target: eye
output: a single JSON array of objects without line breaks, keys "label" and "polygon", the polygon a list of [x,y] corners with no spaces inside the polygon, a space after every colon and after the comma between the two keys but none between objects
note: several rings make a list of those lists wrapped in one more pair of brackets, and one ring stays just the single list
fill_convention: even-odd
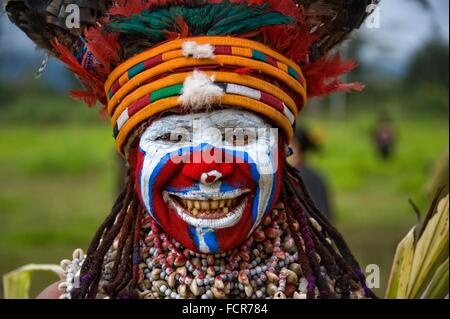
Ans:
[{"label": "eye", "polygon": [[166,134],[161,135],[156,138],[155,140],[158,141],[170,141],[171,135],[170,133],[166,133]]},{"label": "eye", "polygon": [[234,147],[239,147],[246,146],[252,143],[252,137],[247,134],[239,133],[235,133],[233,134],[223,134],[223,141],[224,141],[229,145],[236,146]]},{"label": "eye", "polygon": [[171,143],[179,143],[184,142],[188,140],[188,138],[182,134],[175,132],[171,133],[166,133],[159,136],[155,139],[155,141]]}]

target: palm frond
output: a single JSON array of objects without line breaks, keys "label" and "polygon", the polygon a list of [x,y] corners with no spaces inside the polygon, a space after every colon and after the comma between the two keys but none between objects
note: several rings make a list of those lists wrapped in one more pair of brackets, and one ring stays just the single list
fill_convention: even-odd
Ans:
[{"label": "palm frond", "polygon": [[424,221],[412,229],[402,242],[398,246],[391,273],[386,297],[398,299],[439,298],[444,298],[448,295],[449,261],[449,195],[437,205],[433,205]]}]

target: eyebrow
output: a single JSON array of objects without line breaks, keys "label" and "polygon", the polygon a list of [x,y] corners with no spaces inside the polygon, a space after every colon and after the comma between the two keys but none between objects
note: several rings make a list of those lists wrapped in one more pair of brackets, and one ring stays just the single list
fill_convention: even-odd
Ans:
[{"label": "eyebrow", "polygon": [[[230,120],[225,121],[223,125],[226,129],[227,127],[232,128],[240,128],[244,129],[249,128],[265,128],[263,127],[269,126],[269,124],[261,118],[255,119],[257,118],[251,118],[248,114],[239,112],[237,115],[240,115],[238,116],[235,115],[232,121]],[[216,121],[215,124],[221,124]],[[252,124],[249,126],[250,122]]]},{"label": "eyebrow", "polygon": [[[226,115],[230,115],[230,119],[223,118],[224,113],[220,114],[214,113],[210,114],[213,126],[217,126],[221,128],[240,128],[244,129],[251,128],[264,128],[272,125],[262,118],[258,117],[258,119],[251,118],[248,114],[238,111],[237,114],[231,114],[227,112]],[[206,117],[203,116],[195,117],[195,115],[192,114],[188,115],[171,115],[161,118],[153,123],[150,127],[159,131],[172,131],[178,128],[185,129],[191,129],[193,126],[193,122],[195,119],[202,120]],[[176,122],[176,127],[172,127],[174,122]]]}]

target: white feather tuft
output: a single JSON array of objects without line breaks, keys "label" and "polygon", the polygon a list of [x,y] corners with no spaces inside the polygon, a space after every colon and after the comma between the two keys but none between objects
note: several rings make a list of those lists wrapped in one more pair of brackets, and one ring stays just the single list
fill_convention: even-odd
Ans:
[{"label": "white feather tuft", "polygon": [[187,78],[184,83],[183,90],[182,94],[179,99],[181,102],[184,108],[192,111],[196,111],[210,108],[213,104],[217,102],[219,98],[223,96],[224,92],[222,88],[214,84],[215,78],[214,76],[209,77],[206,73],[196,70]]},{"label": "white feather tuft", "polygon": [[184,57],[192,57],[196,59],[212,59],[216,56],[214,55],[215,47],[209,44],[207,44],[201,45],[194,41],[190,41],[188,42],[184,42],[182,48]]}]

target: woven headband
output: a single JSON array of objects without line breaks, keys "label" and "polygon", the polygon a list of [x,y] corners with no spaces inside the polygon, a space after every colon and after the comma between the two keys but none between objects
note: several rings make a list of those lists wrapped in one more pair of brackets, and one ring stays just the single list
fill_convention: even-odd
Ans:
[{"label": "woven headband", "polygon": [[[105,85],[107,95],[110,95],[110,90],[118,79],[131,70],[144,67],[141,63],[149,60],[153,58],[160,63],[163,61],[161,55],[168,52],[181,49],[186,42],[194,42],[200,45],[205,45],[229,47],[253,49],[258,57],[264,55],[285,64],[294,70],[301,78],[302,83],[306,82],[300,67],[296,63],[266,46],[258,42],[241,38],[227,37],[218,37],[208,36],[206,37],[194,37],[170,41],[139,54],[131,58],[119,66],[111,73],[106,82]],[[221,54],[219,51],[215,54]],[[247,53],[243,56],[248,56]]]},{"label": "woven headband", "polygon": [[[160,113],[182,107],[186,110],[202,108],[198,98],[191,99],[188,93],[191,89],[192,83],[198,83],[200,95],[213,94],[204,104],[213,104],[240,107],[264,115],[270,119],[283,130],[288,140],[292,139],[295,120],[307,100],[305,79],[298,65],[276,52],[257,42],[232,37],[199,37],[172,41],[137,55],[116,68],[106,80],[105,88],[108,98],[108,111],[110,115],[118,150],[123,154],[128,135],[143,122]],[[226,69],[230,67],[258,70],[258,77],[236,73]],[[214,71],[198,71],[197,68],[212,68]],[[290,92],[285,92],[277,83],[282,83]],[[275,80],[277,85],[267,81],[268,78]],[[295,101],[299,101],[300,108]]]},{"label": "woven headband", "polygon": [[[170,97],[182,95],[184,86],[183,83],[162,88],[154,91],[150,94],[139,99],[130,106],[120,113],[116,112],[112,121],[114,128],[114,137],[116,137],[125,123],[133,116],[141,110],[155,102]],[[267,93],[244,86],[228,83],[215,82],[215,85],[222,89],[224,93],[236,95],[251,98],[257,101],[259,101],[275,109],[286,117],[289,121],[291,125],[293,125],[296,117],[294,115],[281,100]]]},{"label": "woven headband", "polygon": [[[230,72],[220,72],[206,71],[205,73],[210,77],[215,79],[215,82],[220,83],[230,83],[260,91],[261,96],[259,100],[267,100],[268,95],[272,96],[282,103],[286,105],[295,118],[300,114],[295,103],[291,97],[278,87],[270,83],[251,76],[238,74]],[[140,87],[127,96],[115,110],[112,119],[113,128],[116,125],[119,117],[126,109],[136,109],[136,107],[145,101],[149,103],[154,101],[159,93],[164,89],[178,84],[182,84],[191,73],[192,72],[181,73],[173,74]]]}]

